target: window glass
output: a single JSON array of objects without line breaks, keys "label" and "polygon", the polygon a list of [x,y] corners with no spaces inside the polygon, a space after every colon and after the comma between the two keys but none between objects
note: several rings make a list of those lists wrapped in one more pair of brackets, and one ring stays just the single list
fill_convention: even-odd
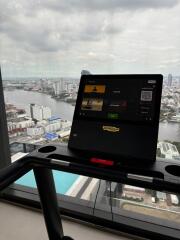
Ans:
[{"label": "window glass", "polygon": [[[36,147],[51,142],[62,144],[67,144],[70,131],[79,82],[81,73],[85,74],[94,73],[116,74],[143,73],[160,73],[164,75],[163,92],[162,96],[157,153],[157,157],[180,160],[180,29],[180,1],[176,0],[142,1],[110,1],[106,0],[102,1],[72,0],[68,1],[48,0],[23,0],[10,1],[0,0],[1,15],[0,20],[0,58],[6,106],[6,110],[12,160],[15,161],[26,153],[33,151]],[[173,221],[179,221],[179,196],[142,189],[115,183],[110,184],[107,182],[76,175],[54,172],[57,191],[68,196],[72,196],[84,200],[93,207],[94,203],[101,207],[108,204],[109,208],[113,204],[113,211],[118,211],[122,214],[135,212],[168,220],[172,217]],[[31,172],[16,182],[20,184],[36,188],[33,176],[33,172]],[[66,182],[67,186],[61,186],[62,180]],[[110,192],[114,195],[110,198]]]},{"label": "window glass", "polygon": [[180,145],[180,75],[179,71],[180,61],[180,43],[179,39],[180,19],[179,14],[180,2],[176,0],[156,1],[147,2],[137,1],[130,2],[118,1],[69,1],[32,1],[23,1],[19,0],[11,2],[0,0],[2,10],[0,31],[1,39],[0,45],[2,73],[5,92],[6,108],[9,134],[11,142],[17,141],[42,144],[52,141],[59,142],[67,142],[77,95],[78,86],[81,70],[85,74],[89,72],[94,73],[160,73],[164,75],[164,81],[159,130],[158,156],[165,158],[179,159]]}]

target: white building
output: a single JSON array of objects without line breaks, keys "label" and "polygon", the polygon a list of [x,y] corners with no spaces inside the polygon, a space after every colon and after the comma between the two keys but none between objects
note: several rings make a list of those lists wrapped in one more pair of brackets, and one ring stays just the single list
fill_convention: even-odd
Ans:
[{"label": "white building", "polygon": [[161,201],[165,201],[167,198],[167,197],[166,193],[157,191],[156,194],[157,194],[157,198]]},{"label": "white building", "polygon": [[180,112],[178,115],[177,113],[174,117],[173,115],[172,118],[171,117],[170,122],[173,122],[180,123]]},{"label": "white building", "polygon": [[72,124],[72,122],[67,120],[62,120],[61,123],[62,123],[61,128],[62,131],[70,131]]},{"label": "white building", "polygon": [[159,142],[157,146],[160,150],[161,156],[162,154],[162,157],[169,159],[179,159],[180,155],[176,146],[175,145],[168,142]]},{"label": "white building", "polygon": [[56,121],[58,122],[51,122],[47,125],[45,127],[45,132],[52,132],[50,133],[55,132],[61,129],[61,121]]},{"label": "white building", "polygon": [[31,120],[33,119],[25,118],[18,119],[17,117],[17,120],[12,121],[8,121],[7,123],[9,136],[11,137],[14,136],[18,136],[24,133],[27,129],[27,128],[35,126],[34,125],[34,121]]},{"label": "white building", "polygon": [[27,128],[27,135],[34,137],[35,136],[39,136],[44,134],[44,128],[39,126],[40,127]]},{"label": "white building", "polygon": [[10,131],[16,129],[25,129],[34,125],[34,121],[33,123],[32,119],[28,119],[24,118],[23,120],[15,122],[8,122],[8,130]]},{"label": "white building", "polygon": [[178,205],[179,203],[179,199],[178,199],[177,195],[173,194],[170,194],[171,202],[173,205]]},{"label": "white building", "polygon": [[53,84],[54,94],[57,96],[61,94],[65,89],[65,87],[64,80],[62,79],[58,81]]},{"label": "white building", "polygon": [[61,123],[61,127],[60,131],[57,132],[58,136],[61,138],[66,137],[70,135],[70,133],[72,122],[71,122],[67,120],[62,120]]},{"label": "white building", "polygon": [[141,200],[142,202],[145,193],[145,189],[144,188],[127,185],[124,185],[123,188],[123,192],[122,197],[126,199]]},{"label": "white building", "polygon": [[32,119],[37,119],[35,120],[39,121],[45,120],[51,117],[51,109],[49,107],[36,105],[37,104],[30,104],[30,114]]},{"label": "white building", "polygon": [[43,107],[42,112],[42,119],[47,119],[51,117],[51,109],[48,107]]}]

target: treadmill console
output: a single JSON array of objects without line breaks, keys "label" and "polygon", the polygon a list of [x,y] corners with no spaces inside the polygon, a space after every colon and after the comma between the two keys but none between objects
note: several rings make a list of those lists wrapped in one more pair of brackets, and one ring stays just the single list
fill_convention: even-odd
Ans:
[{"label": "treadmill console", "polygon": [[118,161],[132,161],[135,163],[138,161],[154,162],[156,158],[157,139],[158,135],[159,118],[162,84],[163,79],[162,75],[83,75],[81,78],[76,106],[73,121],[68,147],[75,150],[81,150],[86,152],[93,157],[103,156],[105,159],[110,158],[116,159]]}]

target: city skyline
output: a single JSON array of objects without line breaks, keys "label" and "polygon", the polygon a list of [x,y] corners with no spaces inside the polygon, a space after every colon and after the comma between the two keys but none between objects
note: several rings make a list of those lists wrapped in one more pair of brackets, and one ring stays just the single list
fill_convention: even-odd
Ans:
[{"label": "city skyline", "polygon": [[56,77],[60,76],[69,77],[79,77],[82,69],[88,69],[94,73],[161,73],[166,75],[170,72],[174,75],[180,75],[180,32],[178,31],[180,23],[180,0],[143,1],[137,0],[132,2],[123,0],[103,1],[84,1],[80,0],[76,1],[47,1],[25,1],[17,0],[10,3],[4,0],[0,0],[0,4],[2,11],[0,27],[0,35],[1,39],[0,49],[1,53],[0,62],[2,69],[2,74],[3,78],[12,77]]},{"label": "city skyline", "polygon": [[[61,79],[66,80],[77,80],[79,81],[81,77],[81,73],[80,71],[79,76],[61,76],[63,75],[55,76],[41,76],[43,75],[35,76],[31,75],[27,76],[2,76],[2,81],[13,81],[28,80],[33,81],[38,80],[36,81],[43,80],[49,80],[60,81]],[[157,73],[143,73],[146,74],[162,74],[165,81],[166,80],[167,80],[169,74],[171,74],[173,78],[173,81],[179,79],[180,81],[180,75],[167,72],[167,74]],[[142,72],[140,73],[111,73],[112,75],[115,74],[120,74],[118,75],[125,74],[143,74]],[[91,74],[106,74],[104,73],[92,73],[91,71]]]}]

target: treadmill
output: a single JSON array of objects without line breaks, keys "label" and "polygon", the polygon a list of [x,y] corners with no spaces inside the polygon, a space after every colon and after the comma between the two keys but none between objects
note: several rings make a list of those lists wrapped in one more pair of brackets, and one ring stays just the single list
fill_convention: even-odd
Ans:
[{"label": "treadmill", "polygon": [[48,234],[50,240],[58,240],[73,239],[64,235],[58,207],[54,181],[52,173],[52,169],[58,170],[120,183],[152,189],[159,191],[169,191],[180,195],[180,162],[173,160],[156,160],[156,153],[162,85],[163,75],[151,74],[145,75],[83,75],[81,78],[69,142],[67,147],[52,143],[41,147],[7,167],[0,171],[0,189],[1,191],[32,169],[34,172],[43,212]]}]

